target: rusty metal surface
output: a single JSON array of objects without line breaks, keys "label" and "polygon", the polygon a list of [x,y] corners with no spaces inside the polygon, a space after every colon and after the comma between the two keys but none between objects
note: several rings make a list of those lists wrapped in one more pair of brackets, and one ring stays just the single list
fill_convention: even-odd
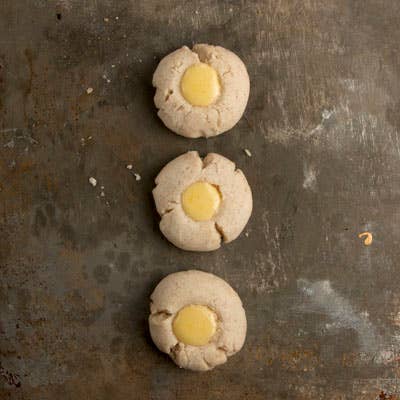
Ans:
[{"label": "rusty metal surface", "polygon": [[[89,1],[1,0],[0,7],[0,299],[1,399],[365,399],[396,399],[400,392],[400,290],[399,286],[400,160],[400,4],[397,0],[213,1]],[[172,247],[160,235],[151,197],[154,176],[165,163],[186,150],[217,151],[235,161],[247,176],[254,193],[254,211],[245,236],[211,254],[191,254]],[[148,297],[158,280],[169,273],[194,266],[224,277],[238,290],[245,304],[249,325],[247,343],[241,352],[212,373],[196,374],[180,370],[152,345],[147,329]],[[170,133],[158,119],[152,101],[151,75],[160,59],[174,48],[195,42],[220,44],[237,52],[247,64],[251,80],[251,95],[245,116],[230,133],[211,140],[187,140]],[[373,243],[367,247],[357,235],[367,230],[373,234]],[[97,187],[89,185],[90,176],[97,178]],[[141,174],[141,180],[136,182],[133,172]]]}]

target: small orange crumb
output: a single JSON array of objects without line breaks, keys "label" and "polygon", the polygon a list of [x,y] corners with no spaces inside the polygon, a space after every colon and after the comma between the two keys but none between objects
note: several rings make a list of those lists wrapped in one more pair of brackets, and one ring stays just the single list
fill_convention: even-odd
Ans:
[{"label": "small orange crumb", "polygon": [[368,246],[372,244],[373,238],[371,233],[369,232],[363,232],[358,235],[359,238],[361,238],[365,237],[364,244],[364,245]]}]

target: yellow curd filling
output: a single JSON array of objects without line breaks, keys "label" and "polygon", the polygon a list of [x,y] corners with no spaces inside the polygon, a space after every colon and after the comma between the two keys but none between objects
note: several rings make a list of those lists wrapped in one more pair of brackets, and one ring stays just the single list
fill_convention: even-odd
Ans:
[{"label": "yellow curd filling", "polygon": [[208,182],[199,181],[189,186],[182,194],[182,205],[185,212],[189,217],[196,221],[206,221],[211,219],[217,211],[221,202],[221,195],[217,188]]},{"label": "yellow curd filling", "polygon": [[186,69],[180,83],[181,92],[184,98],[193,106],[207,106],[213,103],[220,94],[220,85],[218,75],[215,69],[204,63],[197,63]]},{"label": "yellow curd filling", "polygon": [[215,314],[209,307],[201,305],[190,305],[181,309],[178,313],[173,322],[173,331],[179,342],[189,345],[196,346],[202,346],[208,343],[216,331],[217,323],[217,319]]}]

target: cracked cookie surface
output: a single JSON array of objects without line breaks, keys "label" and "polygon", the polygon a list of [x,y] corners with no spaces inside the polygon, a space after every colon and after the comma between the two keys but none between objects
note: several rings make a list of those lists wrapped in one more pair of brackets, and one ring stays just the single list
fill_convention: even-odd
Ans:
[{"label": "cracked cookie surface", "polygon": [[[233,162],[218,154],[209,153],[203,160],[196,151],[190,151],[174,159],[165,166],[155,179],[156,186],[153,190],[153,195],[158,213],[161,217],[160,229],[166,238],[176,246],[184,250],[195,251],[209,251],[216,250],[221,246],[221,242],[228,243],[237,238],[249,220],[252,210],[252,195],[250,187],[242,171],[236,168]],[[204,192],[198,191],[186,196],[188,190],[195,185],[205,187]],[[219,193],[220,198],[212,191],[210,187]],[[198,207],[200,211],[196,215],[194,207]],[[184,202],[188,199],[193,201],[188,204]],[[199,214],[202,218],[195,219]],[[206,207],[211,207],[207,211]]]},{"label": "cracked cookie surface", "polygon": [[[153,76],[153,85],[156,89],[154,100],[160,118],[169,129],[180,135],[191,138],[216,136],[232,128],[239,120],[243,114],[247,104],[250,90],[250,82],[246,67],[239,57],[232,52],[222,47],[205,44],[197,44],[191,49],[185,46],[169,54],[160,61]],[[207,70],[196,77],[191,74],[191,80],[187,86],[185,78],[192,69],[200,71]]]},{"label": "cracked cookie surface", "polygon": [[[149,325],[152,339],[159,350],[168,354],[178,366],[196,371],[206,371],[226,362],[228,357],[239,351],[242,347],[245,341],[247,325],[245,313],[242,303],[238,295],[227,282],[212,274],[196,270],[190,270],[170,274],[159,283],[151,295]],[[194,332],[196,340],[202,331],[193,319],[189,319],[187,326],[188,331],[183,335],[175,333],[174,326],[182,311],[195,307],[207,309],[215,316],[215,325],[207,342],[195,341],[190,344],[182,342],[187,338],[190,343],[191,328]],[[184,323],[179,319],[180,333],[185,329]],[[193,343],[202,343],[194,346]],[[200,325],[205,321],[199,321]]]}]

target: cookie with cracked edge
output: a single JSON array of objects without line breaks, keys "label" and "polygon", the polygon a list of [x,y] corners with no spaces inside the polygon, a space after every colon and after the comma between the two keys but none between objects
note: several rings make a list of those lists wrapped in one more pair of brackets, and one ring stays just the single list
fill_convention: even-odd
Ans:
[{"label": "cookie with cracked edge", "polygon": [[[168,354],[179,367],[196,371],[206,371],[226,362],[228,358],[241,350],[245,340],[247,327],[246,315],[240,297],[226,281],[212,274],[196,270],[190,270],[170,274],[160,281],[150,297],[150,307],[149,326],[152,339],[159,350]],[[209,310],[210,325],[202,313],[204,309]]]},{"label": "cookie with cracked edge", "polygon": [[156,186],[153,190],[153,195],[157,211],[161,217],[160,230],[169,241],[181,249],[191,251],[212,251],[218,249],[222,243],[229,243],[238,237],[249,220],[252,210],[252,195],[250,187],[242,171],[236,168],[234,163],[228,159],[218,154],[209,153],[203,160],[196,151],[190,151],[167,163],[155,179]]},{"label": "cookie with cracked edge", "polygon": [[189,138],[210,137],[218,135],[231,129],[240,119],[244,112],[248,101],[250,90],[250,81],[246,66],[236,54],[222,47],[205,44],[197,44],[191,49],[185,46],[171,53],[163,58],[158,65],[153,76],[153,85],[156,89],[154,100],[160,118],[169,129],[178,134]]}]

